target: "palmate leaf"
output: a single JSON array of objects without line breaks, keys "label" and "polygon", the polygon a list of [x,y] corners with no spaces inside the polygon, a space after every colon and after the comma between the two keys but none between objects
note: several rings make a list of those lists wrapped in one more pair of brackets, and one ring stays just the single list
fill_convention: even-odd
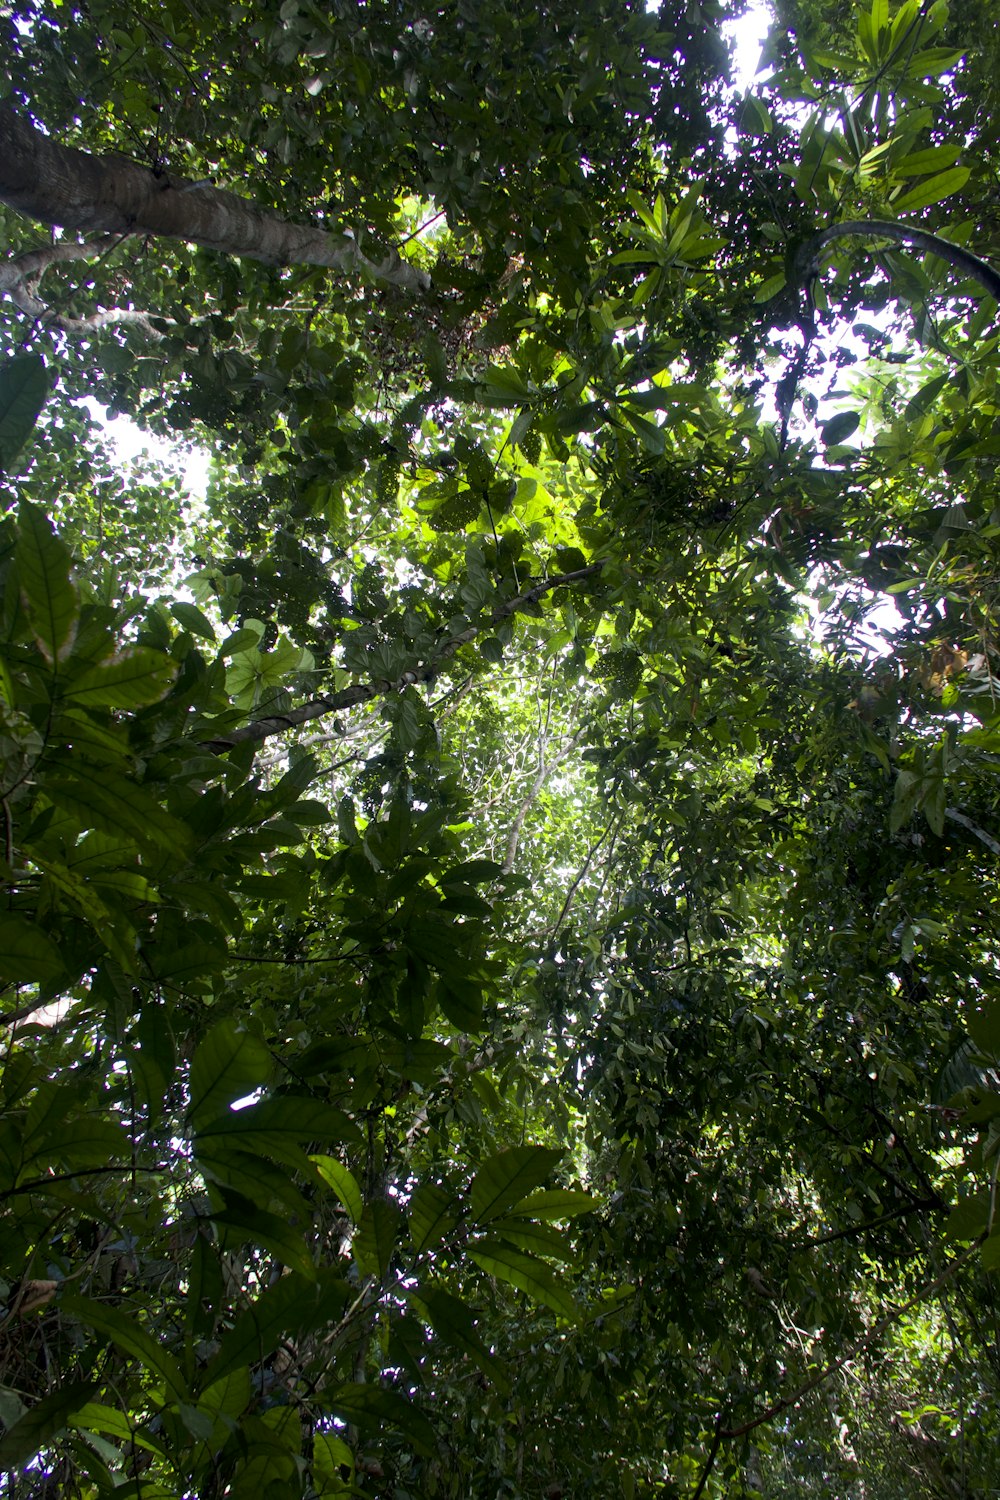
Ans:
[{"label": "palmate leaf", "polygon": [[34,428],[51,388],[51,381],[43,360],[38,354],[24,353],[6,360],[0,370],[0,471],[12,472],[15,460]]},{"label": "palmate leaf", "polygon": [[29,621],[39,647],[49,664],[61,662],[69,655],[74,644],[79,616],[79,598],[71,577],[71,555],[42,511],[26,500],[21,500],[18,512],[17,558],[19,577]]},{"label": "palmate leaf", "polygon": [[563,1150],[539,1146],[523,1146],[509,1149],[490,1158],[481,1166],[472,1183],[471,1198],[472,1216],[476,1223],[483,1224],[500,1215],[519,1202],[534,1188],[541,1184],[564,1155]]}]

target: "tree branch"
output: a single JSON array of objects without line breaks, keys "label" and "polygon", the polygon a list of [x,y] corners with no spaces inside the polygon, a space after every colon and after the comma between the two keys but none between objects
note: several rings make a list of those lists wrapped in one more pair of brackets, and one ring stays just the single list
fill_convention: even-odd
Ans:
[{"label": "tree branch", "polygon": [[521,832],[526,818],[546,781],[554,770],[563,763],[582,738],[587,725],[583,724],[571,737],[551,760],[542,762],[526,795],[519,806],[508,837],[502,869],[508,875],[513,869]]},{"label": "tree branch", "polygon": [[444,663],[484,631],[495,626],[511,616],[530,608],[546,593],[558,587],[594,576],[605,566],[600,560],[581,569],[535,581],[519,595],[500,604],[486,620],[444,641],[430,661],[405,672],[395,681],[382,680],[356,684],[339,692],[308,701],[282,715],[269,716],[235,729],[226,734],[202,741],[203,748],[221,754],[244,742],[259,743],[272,736],[328,714],[341,711],[392,693],[403,691],[406,687],[433,680]]},{"label": "tree branch", "polygon": [[67,333],[90,333],[108,325],[128,323],[139,326],[149,339],[158,340],[163,336],[153,325],[145,312],[124,308],[103,310],[80,318],[60,314],[38,296],[38,285],[42,277],[53,265],[102,257],[118,247],[127,236],[108,235],[90,242],[62,241],[24,252],[0,264],[0,292],[9,296],[17,308],[33,319]]},{"label": "tree branch", "polygon": [[228,255],[248,258],[276,266],[311,265],[363,276],[413,292],[428,290],[430,278],[391,251],[378,263],[369,260],[361,251],[351,231],[330,232],[314,226],[291,223],[226,190],[156,172],[125,157],[94,155],[56,143],[6,103],[0,105],[0,201],[36,220],[78,232],[175,238]]},{"label": "tree branch", "polygon": [[885,1331],[914,1308],[941,1289],[980,1247],[978,1243],[971,1246],[959,1256],[938,1276],[900,1307],[893,1310],[842,1355],[831,1361],[792,1394],[778,1401],[754,1418],[736,1427],[721,1430],[720,1436],[727,1439],[738,1438],[767,1423],[783,1412],[799,1405],[806,1396],[861,1353],[875,1344]]},{"label": "tree branch", "polygon": [[877,238],[888,239],[925,253],[937,256],[979,282],[991,296],[1000,303],[1000,273],[984,260],[964,248],[923,229],[890,221],[864,219],[848,221],[829,226],[807,240],[799,249],[795,257],[795,271],[800,286],[805,286],[819,274],[819,254],[827,245],[840,238]]}]

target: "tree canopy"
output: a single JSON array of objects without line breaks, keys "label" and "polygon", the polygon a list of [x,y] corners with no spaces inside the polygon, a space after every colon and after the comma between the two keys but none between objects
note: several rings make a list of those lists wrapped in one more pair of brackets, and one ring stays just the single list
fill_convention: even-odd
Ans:
[{"label": "tree canopy", "polygon": [[[24,0],[4,9],[0,137],[0,602],[0,1325],[0,1495],[152,1500],[371,1495],[403,1500],[987,1496],[997,1491],[1000,840],[998,31],[986,0],[780,0],[754,82],[737,89],[730,74],[731,9],[714,0],[405,3],[295,0]],[[95,410],[211,455],[207,493],[188,495],[165,457],[121,463]]]}]

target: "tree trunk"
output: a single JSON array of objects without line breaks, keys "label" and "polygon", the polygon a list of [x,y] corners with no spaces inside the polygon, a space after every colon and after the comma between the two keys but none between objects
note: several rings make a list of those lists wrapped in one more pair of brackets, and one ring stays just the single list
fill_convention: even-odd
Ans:
[{"label": "tree trunk", "polygon": [[232,256],[251,258],[275,266],[309,265],[356,273],[412,291],[427,290],[430,279],[391,251],[380,264],[367,260],[351,235],[288,222],[225,190],[159,173],[121,156],[97,156],[56,143],[5,103],[0,106],[0,201],[42,223],[86,234],[166,236]]}]

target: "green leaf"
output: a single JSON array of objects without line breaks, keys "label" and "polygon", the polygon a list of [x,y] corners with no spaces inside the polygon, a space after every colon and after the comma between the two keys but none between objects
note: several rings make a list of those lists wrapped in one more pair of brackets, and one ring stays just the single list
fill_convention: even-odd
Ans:
[{"label": "green leaf", "polygon": [[449,1233],[458,1221],[457,1202],[453,1194],[445,1187],[431,1182],[417,1187],[412,1196],[409,1207],[409,1227],[411,1239],[418,1252],[433,1248]]},{"label": "green leaf", "polygon": [[483,1000],[482,987],[473,981],[465,981],[441,974],[434,991],[437,1002],[443,1014],[459,1031],[473,1033],[481,1030],[483,1023]]},{"label": "green leaf", "polygon": [[102,766],[95,765],[78,756],[74,759],[61,760],[47,781],[46,791],[57,808],[71,814],[85,830],[97,828],[106,833],[135,840],[141,847],[159,852],[164,850],[183,857],[193,842],[192,830],[165,811],[159,801],[144,787]]},{"label": "green leaf", "polygon": [[470,1246],[469,1255],[486,1273],[515,1287],[533,1300],[546,1306],[563,1318],[575,1321],[579,1312],[568,1288],[558,1280],[550,1267],[544,1262],[511,1247],[499,1240],[485,1239]]},{"label": "green leaf", "polygon": [[202,611],[193,604],[183,601],[178,601],[171,605],[170,609],[173,616],[189,633],[211,642],[216,642],[216,635],[215,630],[211,622]]},{"label": "green leaf", "polygon": [[340,1417],[366,1431],[378,1431],[384,1426],[394,1427],[408,1438],[418,1453],[426,1457],[432,1457],[437,1447],[436,1435],[430,1422],[420,1410],[400,1396],[378,1385],[349,1383],[340,1386],[328,1398],[331,1409]]},{"label": "green leaf", "polygon": [[920,209],[934,204],[959,191],[969,179],[971,169],[963,166],[950,169],[933,177],[893,202],[893,210],[898,213]]},{"label": "green leaf", "polygon": [[363,1209],[363,1202],[360,1187],[350,1170],[336,1159],[330,1156],[314,1155],[309,1158],[316,1167],[321,1177],[334,1192],[355,1225],[359,1223]]},{"label": "green leaf", "polygon": [[228,1110],[198,1126],[198,1140],[230,1140],[245,1148],[253,1144],[258,1149],[280,1151],[282,1142],[304,1140],[360,1140],[359,1128],[343,1112],[318,1099],[305,1096],[279,1094],[261,1100],[236,1111]]},{"label": "green leaf", "polygon": [[904,177],[924,175],[943,167],[950,167],[961,153],[962,147],[956,144],[931,147],[911,154],[893,163],[892,170],[895,175]]},{"label": "green leaf", "polygon": [[299,1272],[309,1279],[316,1279],[317,1269],[311,1253],[302,1235],[284,1219],[263,1209],[258,1203],[221,1188],[226,1200],[225,1208],[211,1215],[212,1222],[223,1231],[223,1242],[261,1247],[271,1252],[279,1262]]},{"label": "green leaf", "polygon": [[395,1252],[399,1235],[401,1212],[397,1204],[382,1199],[378,1199],[365,1205],[353,1244],[355,1259],[363,1275],[384,1279]]},{"label": "green leaf", "polygon": [[227,1018],[211,1029],[197,1049],[191,1064],[189,1118],[196,1127],[209,1123],[230,1103],[249,1094],[264,1083],[271,1073],[271,1057],[263,1044],[244,1030],[240,1030],[233,1019]]},{"label": "green leaf", "polygon": [[46,934],[25,918],[13,913],[0,912],[0,978],[16,983],[43,982],[53,979],[63,971],[63,963],[58,950]]},{"label": "green leaf", "polygon": [[0,471],[14,472],[14,461],[31,434],[51,389],[51,381],[43,360],[38,354],[24,353],[6,359],[0,369]]},{"label": "green leaf", "polygon": [[238,1316],[233,1326],[223,1337],[216,1353],[204,1373],[202,1387],[205,1392],[244,1367],[253,1367],[268,1358],[284,1335],[296,1336],[322,1329],[340,1318],[347,1303],[349,1292],[349,1285],[329,1271],[321,1269],[315,1278],[306,1278],[293,1272],[261,1291],[252,1306]]},{"label": "green leaf", "polygon": [[162,652],[143,647],[126,647],[111,660],[90,667],[69,679],[64,688],[64,696],[75,704],[89,708],[138,708],[155,702],[162,698],[170,688],[176,675],[176,664]]},{"label": "green leaf", "polygon": [[81,1296],[69,1295],[63,1297],[60,1304],[63,1312],[77,1319],[91,1329],[105,1336],[140,1363],[148,1372],[163,1382],[172,1398],[180,1400],[188,1398],[190,1393],[180,1367],[175,1359],[135,1316],[129,1316],[115,1308]]},{"label": "green leaf", "polygon": [[472,1217],[476,1223],[483,1224],[505,1212],[546,1179],[554,1167],[564,1157],[564,1152],[558,1149],[531,1145],[508,1149],[487,1160],[478,1171],[472,1183],[471,1196]]},{"label": "green leaf", "polygon": [[22,1468],[33,1459],[40,1449],[59,1435],[89,1400],[96,1388],[96,1383],[88,1380],[71,1381],[56,1389],[33,1406],[0,1438],[0,1469],[7,1472]]},{"label": "green leaf", "polygon": [[860,414],[856,412],[845,412],[836,415],[821,425],[821,436],[823,444],[828,447],[842,442],[856,431],[860,424]]},{"label": "green leaf", "polygon": [[575,1251],[565,1237],[565,1233],[549,1224],[535,1222],[525,1218],[512,1215],[506,1215],[490,1222],[491,1235],[502,1238],[516,1247],[537,1256],[554,1258],[568,1262],[575,1259]]},{"label": "green leaf", "polygon": [[53,664],[61,662],[71,653],[76,636],[79,614],[79,598],[71,577],[71,555],[42,511],[26,500],[22,500],[18,508],[17,557],[19,576],[29,621],[38,644],[47,661]]},{"label": "green leaf", "polygon": [[590,1194],[582,1191],[557,1189],[541,1191],[523,1199],[508,1210],[508,1214],[543,1220],[559,1220],[568,1219],[591,1211],[600,1206],[599,1201]]},{"label": "green leaf", "polygon": [[510,1391],[510,1384],[499,1361],[491,1353],[477,1332],[475,1315],[467,1305],[441,1287],[424,1285],[410,1295],[411,1304],[441,1339],[466,1356],[505,1394]]}]

